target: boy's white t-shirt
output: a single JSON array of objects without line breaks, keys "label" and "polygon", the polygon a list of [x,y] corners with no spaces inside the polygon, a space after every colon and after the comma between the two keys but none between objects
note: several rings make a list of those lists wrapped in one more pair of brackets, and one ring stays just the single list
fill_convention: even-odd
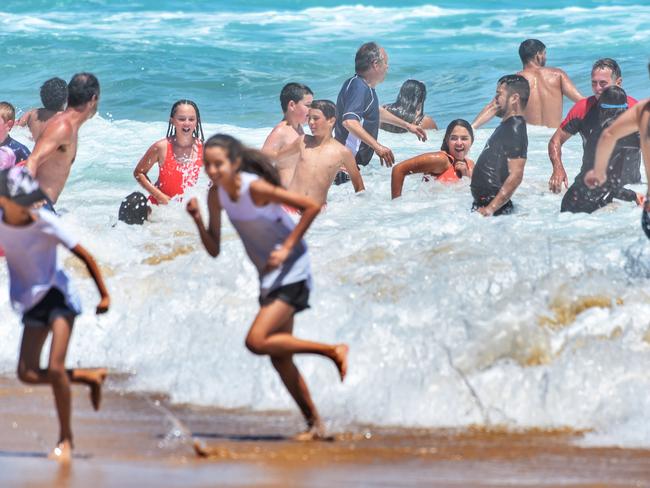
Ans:
[{"label": "boy's white t-shirt", "polygon": [[81,306],[79,298],[71,283],[69,278],[57,261],[57,245],[61,244],[71,250],[78,244],[78,240],[64,229],[58,217],[47,209],[40,209],[35,212],[37,219],[27,226],[14,226],[6,224],[3,220],[3,213],[0,209],[0,245],[5,253],[10,279],[10,297],[14,310],[23,314],[40,302],[52,287],[59,289],[65,297],[66,304],[77,313],[81,313]]}]

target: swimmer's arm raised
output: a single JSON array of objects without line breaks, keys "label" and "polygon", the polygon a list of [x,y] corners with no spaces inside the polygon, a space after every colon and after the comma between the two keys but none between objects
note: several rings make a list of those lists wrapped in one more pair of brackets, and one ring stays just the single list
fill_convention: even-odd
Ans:
[{"label": "swimmer's arm raised", "polygon": [[585,98],[580,92],[572,81],[566,73],[563,70],[559,69],[561,80],[561,86],[562,94],[570,99],[575,102],[579,101],[580,99]]},{"label": "swimmer's arm raised", "polygon": [[108,292],[100,270],[96,262],[90,253],[85,248],[80,245],[77,245],[70,250],[82,261],[83,261],[97,287],[101,298],[99,303],[96,308],[96,313],[99,314],[107,312],[110,305],[110,297]]},{"label": "swimmer's arm raised", "polygon": [[507,177],[495,198],[486,206],[477,210],[486,217],[494,214],[498,210],[510,199],[518,187],[521,183],[523,179],[524,170],[526,159],[522,158],[516,159],[508,159],[509,176]]},{"label": "swimmer's arm raised", "polygon": [[359,120],[355,119],[346,119],[341,123],[344,127],[362,141],[372,148],[380,159],[381,164],[390,167],[394,164],[394,156],[391,149],[382,145],[364,129]]},{"label": "swimmer's arm raised", "polygon": [[38,171],[39,167],[51,158],[60,147],[69,143],[72,133],[71,127],[69,123],[59,123],[53,124],[49,123],[46,127],[25,164],[28,169],[34,176],[38,177]]},{"label": "swimmer's arm raised", "polygon": [[416,135],[420,141],[427,141],[427,136],[426,131],[420,126],[407,122],[393,114],[382,106],[379,109],[380,117],[380,121],[384,123],[388,123],[402,128]]},{"label": "swimmer's arm raised", "polygon": [[16,125],[20,127],[24,127],[28,124],[30,119],[32,115],[35,111],[35,109],[32,109],[25,113],[24,113],[16,123]]},{"label": "swimmer's arm raised", "polygon": [[218,196],[218,190],[216,186],[212,186],[208,191],[208,201],[209,223],[207,229],[204,225],[197,199],[193,198],[189,201],[186,208],[188,213],[192,218],[197,226],[201,240],[208,254],[213,257],[217,257],[220,253],[221,208]]},{"label": "swimmer's arm raised", "polygon": [[496,115],[497,109],[496,104],[493,98],[479,113],[475,118],[471,125],[474,129],[478,129],[483,125],[491,120]]},{"label": "swimmer's arm raised", "polygon": [[565,188],[568,188],[568,178],[562,162],[562,145],[573,135],[559,127],[550,140],[548,146],[548,152],[550,160],[552,164],[552,174],[549,180],[549,189],[554,193],[559,193],[562,188],[562,184],[564,184]]},{"label": "swimmer's arm raised", "polygon": [[[606,182],[607,178],[606,172],[608,163],[617,141],[621,138],[638,131],[638,124],[640,109],[646,104],[637,104],[625,112],[610,126],[603,131],[598,141],[596,152],[594,168],[587,173],[584,178],[585,184],[591,188],[601,185]],[[649,162],[645,160],[646,170],[648,170]]]},{"label": "swimmer's arm raised", "polygon": [[354,188],[357,193],[366,189],[361,175],[358,167],[355,160],[350,151],[345,148],[341,148],[341,163],[346,169],[351,179]]},{"label": "swimmer's arm raised", "polygon": [[422,154],[406,160],[393,167],[391,175],[391,193],[392,199],[400,197],[402,193],[403,183],[407,174],[428,173],[437,175],[444,172],[447,168],[449,164],[449,160],[446,155],[438,152]]},{"label": "swimmer's arm raised", "polygon": [[133,175],[137,182],[150,194],[156,199],[158,203],[165,204],[169,203],[170,198],[154,185],[151,182],[147,175],[147,174],[155,163],[159,162],[160,158],[160,149],[159,147],[160,141],[151,146],[137,164],[134,170]]}]

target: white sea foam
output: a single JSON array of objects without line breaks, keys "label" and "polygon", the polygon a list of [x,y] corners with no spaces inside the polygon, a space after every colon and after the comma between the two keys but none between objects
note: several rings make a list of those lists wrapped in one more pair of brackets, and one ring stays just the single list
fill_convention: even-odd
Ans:
[{"label": "white sea foam", "polygon": [[[322,412],[337,429],[357,422],[409,426],[453,426],[504,424],[512,428],[567,426],[595,431],[584,442],[650,446],[650,432],[635,427],[648,424],[650,407],[650,307],[646,287],[650,278],[650,249],[639,228],[640,210],[630,203],[616,203],[592,215],[559,215],[560,198],[546,191],[551,167],[545,151],[551,130],[529,128],[529,156],[524,181],[515,196],[516,215],[488,220],[469,212],[471,201],[467,182],[452,187],[407,178],[403,199],[390,201],[390,172],[374,163],[363,171],[368,190],[364,196],[353,196],[350,185],[331,188],[328,208],[307,233],[316,282],[310,310],[297,315],[295,332],[298,336],[321,341],[350,343],[350,375],[342,386],[331,363],[321,358],[301,356],[298,360]],[[114,370],[134,374],[125,387],[135,391],[162,391],[178,402],[259,409],[295,408],[267,360],[249,354],[242,342],[257,308],[258,279],[230,225],[225,223],[222,255],[214,261],[202,250],[193,225],[180,203],[155,210],[152,221],[141,227],[115,224],[120,199],[137,187],[130,173],[147,146],[162,136],[167,124],[95,119],[83,126],[79,153],[68,184],[58,204],[64,223],[71,227],[102,265],[114,300],[111,312],[99,320],[91,313],[98,297],[90,280],[82,276],[67,253],[61,253],[82,295],[86,312],[78,320],[69,355],[69,365],[106,364]],[[20,331],[18,319],[10,312],[6,290],[0,296],[0,371],[9,374],[14,370]],[[383,143],[393,148],[399,160],[440,146],[440,131],[423,144],[412,136],[381,133]],[[258,147],[269,130],[207,125],[206,134],[225,130]],[[580,167],[581,145],[575,137],[564,146],[565,161],[571,179]],[[479,130],[472,154],[477,158],[491,130]],[[203,176],[194,192],[203,203],[207,179]],[[0,282],[7,282],[7,271],[0,269]],[[24,130],[15,131],[19,140],[26,141]]]}]

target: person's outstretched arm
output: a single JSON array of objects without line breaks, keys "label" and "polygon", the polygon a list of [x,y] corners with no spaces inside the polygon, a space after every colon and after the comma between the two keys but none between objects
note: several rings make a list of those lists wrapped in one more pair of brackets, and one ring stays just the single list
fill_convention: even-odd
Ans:
[{"label": "person's outstretched arm", "polygon": [[216,258],[220,252],[221,209],[218,194],[218,187],[214,184],[208,191],[208,201],[209,223],[207,229],[204,225],[197,199],[194,197],[188,203],[186,208],[188,213],[192,218],[197,226],[201,240],[205,248],[209,255]]},{"label": "person's outstretched arm", "polygon": [[563,183],[566,190],[568,187],[568,179],[562,160],[562,145],[573,135],[559,127],[550,140],[548,146],[548,154],[553,168],[551,176],[549,180],[549,189],[554,193],[560,193]]},{"label": "person's outstretched arm", "polygon": [[[585,174],[584,181],[589,188],[594,188],[605,183],[607,179],[607,166],[617,141],[621,138],[630,135],[639,130],[639,120],[640,110],[647,104],[643,103],[639,103],[629,109],[616,119],[614,123],[603,131],[598,141],[595,159],[594,168]],[[646,171],[650,163],[645,160]]]},{"label": "person's outstretched arm", "polygon": [[486,123],[496,116],[497,109],[496,104],[493,98],[479,113],[475,118],[471,125],[475,129],[479,128]]},{"label": "person's outstretched arm", "polygon": [[561,77],[561,86],[562,94],[570,99],[574,102],[576,102],[585,97],[582,95],[573,82],[569,77],[563,70],[559,70]]},{"label": "person's outstretched arm", "polygon": [[404,179],[408,174],[425,173],[438,175],[444,172],[448,167],[450,163],[448,158],[444,153],[437,152],[422,154],[406,160],[393,167],[391,175],[391,195],[392,199],[400,197],[402,193]]},{"label": "person's outstretched arm", "polygon": [[104,282],[103,277],[97,264],[93,257],[85,248],[78,244],[70,250],[82,261],[83,261],[96,285],[101,298],[99,303],[96,308],[96,313],[101,314],[108,311],[110,304],[110,297]]},{"label": "person's outstretched arm", "polygon": [[382,145],[364,129],[361,123],[356,119],[347,119],[342,121],[342,125],[350,132],[373,149],[379,158],[381,164],[390,167],[394,164],[394,156],[391,149]]},{"label": "person's outstretched arm", "polygon": [[393,114],[382,106],[381,105],[379,109],[380,115],[380,121],[384,123],[388,123],[395,126],[400,127],[416,135],[420,141],[427,141],[427,136],[426,132],[421,126],[407,122]]},{"label": "person's outstretched arm", "polygon": [[345,148],[341,148],[342,159],[341,163],[346,169],[349,175],[354,188],[356,193],[365,190],[365,186],[361,175],[358,167],[355,160],[350,151]]},{"label": "person's outstretched arm", "polygon": [[148,173],[154,165],[159,162],[160,158],[159,142],[152,145],[145,153],[136,166],[133,173],[135,179],[147,192],[155,198],[158,203],[163,204],[168,204],[171,199],[152,183],[148,177]]},{"label": "person's outstretched arm", "polygon": [[266,265],[266,271],[274,269],[281,265],[287,258],[293,249],[300,241],[320,211],[320,207],[312,198],[293,192],[292,192],[261,179],[252,182],[250,186],[251,198],[256,205],[264,205],[270,203],[276,203],[292,207],[297,209],[302,213],[299,221],[280,247],[271,252]]}]

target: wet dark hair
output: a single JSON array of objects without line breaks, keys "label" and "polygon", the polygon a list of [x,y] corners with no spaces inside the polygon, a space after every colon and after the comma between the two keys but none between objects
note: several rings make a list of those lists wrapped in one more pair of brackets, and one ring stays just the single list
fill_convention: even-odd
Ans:
[{"label": "wet dark hair", "polygon": [[287,111],[289,102],[292,101],[296,103],[300,102],[307,94],[313,95],[313,91],[306,85],[298,83],[291,82],[286,84],[282,89],[280,95],[280,102],[283,113]]},{"label": "wet dark hair", "polygon": [[615,119],[627,110],[627,95],[623,88],[615,85],[611,85],[604,90],[601,94],[598,101],[598,106],[600,110],[599,116],[601,124],[601,127],[605,128],[612,124]]},{"label": "wet dark hair", "polygon": [[92,73],[77,73],[72,78],[68,84],[68,107],[78,107],[91,101],[93,97],[99,97],[100,89],[98,80]]},{"label": "wet dark hair", "polygon": [[277,186],[282,186],[277,171],[268,157],[259,151],[245,146],[238,139],[226,134],[215,134],[206,141],[204,148],[204,162],[206,156],[207,150],[212,147],[220,147],[225,151],[228,158],[232,163],[238,160],[242,161],[237,171],[244,171],[256,174],[271,184]]},{"label": "wet dark hair", "polygon": [[[195,111],[197,119],[197,125],[195,129],[192,134],[194,138],[199,138],[203,143],[204,139],[204,135],[201,122],[200,112],[196,103],[190,100],[186,99],[182,99],[175,102],[172,107],[170,113],[170,119],[174,117],[178,107],[181,105],[189,105],[193,107]],[[176,133],[175,128],[170,120],[168,124],[168,127],[166,136],[167,138],[175,136]]]},{"label": "wet dark hair", "polygon": [[[394,115],[409,123],[419,123],[424,116],[424,103],[426,99],[426,85],[418,80],[409,79],[403,83],[401,87],[395,102],[384,106],[384,108]],[[407,132],[406,129],[392,125],[393,124],[382,123],[381,128],[390,132],[399,133]],[[419,108],[420,114],[415,117]]]},{"label": "wet dark hair", "polygon": [[336,105],[332,101],[323,99],[324,100],[314,100],[309,108],[321,110],[324,115],[327,119],[335,118],[337,116],[336,111]]},{"label": "wet dark hair", "polygon": [[384,61],[384,58],[381,52],[381,48],[376,42],[369,42],[363,44],[357,51],[355,57],[355,72],[358,74],[363,74],[376,62]]},{"label": "wet dark hair", "polygon": [[68,97],[68,88],[67,84],[62,78],[54,77],[44,82],[40,88],[40,97],[44,108],[53,111],[59,111],[63,109]]},{"label": "wet dark hair", "polygon": [[505,84],[507,89],[508,95],[519,94],[522,107],[523,110],[526,106],[530,95],[530,89],[529,84],[526,78],[520,75],[514,74],[502,76],[498,81],[497,85]]},{"label": "wet dark hair", "polygon": [[473,129],[470,123],[463,119],[455,119],[448,124],[441,146],[441,150],[449,154],[449,149],[448,140],[452,132],[456,126],[461,126],[468,130],[472,143],[474,142],[474,136]]},{"label": "wet dark hair", "polygon": [[616,80],[622,76],[622,73],[619,65],[614,59],[610,58],[603,58],[598,60],[593,64],[592,69],[592,73],[597,69],[610,69],[612,74],[612,80]]},{"label": "wet dark hair", "polygon": [[525,65],[529,62],[539,53],[544,51],[547,47],[542,42],[536,39],[527,39],[520,44],[519,49],[519,55],[523,65]]}]

